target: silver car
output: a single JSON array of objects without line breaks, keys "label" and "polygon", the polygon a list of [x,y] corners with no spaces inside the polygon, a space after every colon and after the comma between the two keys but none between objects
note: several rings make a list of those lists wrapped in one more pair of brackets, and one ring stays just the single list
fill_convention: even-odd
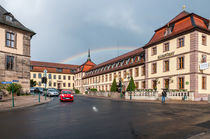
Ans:
[{"label": "silver car", "polygon": [[51,97],[52,96],[58,96],[60,94],[54,89],[48,89],[47,92],[47,96]]}]

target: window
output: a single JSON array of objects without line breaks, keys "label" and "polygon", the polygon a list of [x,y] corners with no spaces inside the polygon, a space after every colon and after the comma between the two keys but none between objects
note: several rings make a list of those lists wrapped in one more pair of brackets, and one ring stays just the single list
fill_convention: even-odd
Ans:
[{"label": "window", "polygon": [[129,71],[130,76],[133,76],[133,70],[131,68]]},{"label": "window", "polygon": [[73,79],[74,81],[74,76]]},{"label": "window", "polygon": [[9,15],[6,15],[5,19],[7,20],[5,21],[12,22],[13,21],[13,17]]},{"label": "window", "polygon": [[114,75],[115,80],[117,76],[115,72]]},{"label": "window", "polygon": [[145,81],[142,81],[142,89],[145,89],[146,88],[146,84]]},{"label": "window", "polygon": [[66,76],[64,74],[63,79],[64,80],[66,80]]},{"label": "window", "polygon": [[14,70],[14,56],[7,56],[6,59],[6,69],[9,70]]},{"label": "window", "polygon": [[178,69],[184,69],[184,57],[179,57],[178,60]]},{"label": "window", "polygon": [[54,75],[54,79],[56,79],[56,75]]},{"label": "window", "polygon": [[158,81],[154,80],[152,82],[152,87],[153,89],[157,89],[157,82]]},{"label": "window", "polygon": [[206,63],[207,61],[207,56],[206,55],[202,55],[202,60],[201,61],[202,63]]},{"label": "window", "polygon": [[135,82],[135,85],[136,89],[139,89],[139,82]]},{"label": "window", "polygon": [[56,87],[56,82],[54,82],[54,87]]},{"label": "window", "polygon": [[52,84],[50,80],[49,83],[50,88]]},{"label": "window", "polygon": [[126,79],[127,73],[126,75],[126,70],[124,70],[124,79]]},{"label": "window", "polygon": [[71,85],[72,84],[68,83],[68,87],[71,87]]},{"label": "window", "polygon": [[169,51],[169,41],[168,43],[164,43],[163,53],[164,52]]},{"label": "window", "polygon": [[166,72],[169,71],[169,60],[165,60],[167,61],[164,61],[164,70],[162,71]]},{"label": "window", "polygon": [[144,76],[145,76],[145,66],[142,66],[141,71],[142,71],[141,75]]},{"label": "window", "polygon": [[206,77],[202,77],[202,89],[206,89]]},{"label": "window", "polygon": [[36,74],[33,74],[33,78],[36,78]]},{"label": "window", "polygon": [[109,74],[109,81],[112,81],[112,74]]},{"label": "window", "polygon": [[61,79],[61,75],[60,76],[59,74],[58,79]]},{"label": "window", "polygon": [[71,76],[68,76],[68,80],[71,80]]},{"label": "window", "polygon": [[42,74],[40,72],[38,75],[38,78],[42,78]]},{"label": "window", "polygon": [[169,79],[164,79],[164,87],[165,89],[169,89]]},{"label": "window", "polygon": [[11,48],[15,48],[15,34],[11,32],[6,32],[6,46]]},{"label": "window", "polygon": [[120,80],[121,77],[121,72],[122,71],[118,72],[118,76]]},{"label": "window", "polygon": [[108,75],[105,75],[105,80],[107,83],[108,79]]},{"label": "window", "polygon": [[178,79],[178,88],[180,89],[184,89],[184,79],[185,78],[181,77],[179,78]]},{"label": "window", "polygon": [[207,45],[207,37],[204,35],[202,35],[202,45]]},{"label": "window", "polygon": [[135,77],[138,77],[139,75],[139,68],[135,68]]},{"label": "window", "polygon": [[40,83],[39,81],[38,86],[41,86],[41,82]]},{"label": "window", "polygon": [[102,76],[102,82],[104,82],[104,76]]},{"label": "window", "polygon": [[66,85],[67,84],[63,83],[63,87],[66,87]]},{"label": "window", "polygon": [[183,47],[184,47],[184,37],[180,38],[178,40],[178,48]]},{"label": "window", "polygon": [[152,56],[157,54],[157,47],[153,47],[152,50]]},{"label": "window", "polygon": [[157,65],[158,64],[154,63],[152,65],[152,74],[158,73],[157,72]]},{"label": "window", "polygon": [[50,75],[49,73],[48,78],[51,79],[52,77],[51,73]]},{"label": "window", "polygon": [[56,68],[56,72],[62,72],[62,69],[60,68]]}]

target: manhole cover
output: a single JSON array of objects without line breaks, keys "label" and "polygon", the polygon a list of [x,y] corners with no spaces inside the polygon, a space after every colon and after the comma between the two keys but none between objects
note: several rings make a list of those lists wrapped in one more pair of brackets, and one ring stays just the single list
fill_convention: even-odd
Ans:
[{"label": "manhole cover", "polygon": [[203,127],[209,129],[210,129],[210,121],[206,121],[208,122],[201,123],[196,125],[196,126]]}]

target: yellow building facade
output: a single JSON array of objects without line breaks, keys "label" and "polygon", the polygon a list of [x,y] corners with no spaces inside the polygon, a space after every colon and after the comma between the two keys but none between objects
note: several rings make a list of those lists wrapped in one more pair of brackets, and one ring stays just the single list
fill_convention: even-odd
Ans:
[{"label": "yellow building facade", "polygon": [[41,81],[42,77],[44,77],[44,70],[47,70],[47,82],[46,87],[49,88],[64,89],[68,89],[72,90],[74,88],[75,82],[74,84],[75,78],[75,74],[76,68],[79,66],[73,65],[62,64],[56,63],[43,62],[35,61],[31,61],[31,67],[30,78],[34,81],[36,81],[36,87],[40,87],[44,88],[46,84],[42,84]]}]

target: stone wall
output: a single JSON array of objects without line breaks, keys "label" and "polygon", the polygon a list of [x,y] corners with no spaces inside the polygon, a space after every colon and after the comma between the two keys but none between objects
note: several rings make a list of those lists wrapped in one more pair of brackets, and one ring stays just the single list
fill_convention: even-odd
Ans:
[{"label": "stone wall", "polygon": [[[2,81],[6,81],[19,80],[19,83],[17,83],[22,85],[22,91],[23,93],[30,92],[30,57],[18,55],[7,53],[0,52],[0,82]],[[12,70],[6,70],[6,57],[7,55],[12,56],[14,56],[14,69]]]},{"label": "stone wall", "polygon": [[97,96],[106,97],[117,98],[121,98],[120,95],[120,93],[116,92],[91,92],[90,90],[87,94],[87,95],[92,96]]}]

